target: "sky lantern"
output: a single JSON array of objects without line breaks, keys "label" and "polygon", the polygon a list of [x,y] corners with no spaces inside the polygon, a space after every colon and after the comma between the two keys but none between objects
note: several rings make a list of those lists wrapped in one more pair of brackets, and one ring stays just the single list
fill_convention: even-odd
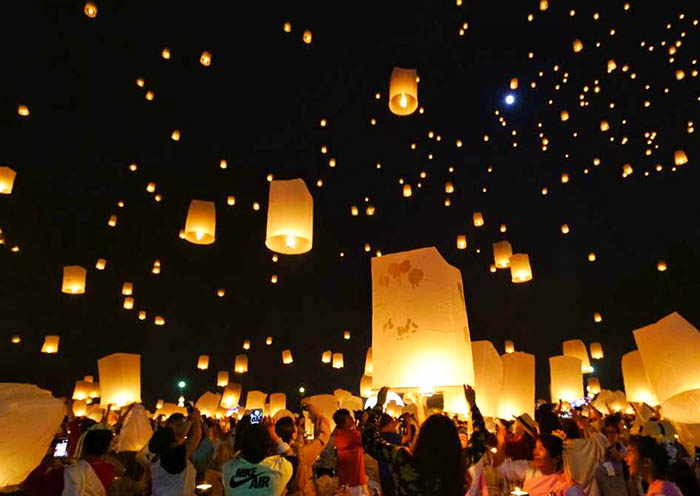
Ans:
[{"label": "sky lantern", "polygon": [[503,369],[503,385],[499,401],[498,414],[499,418],[507,419],[527,413],[534,419],[535,395],[535,356],[522,352],[513,352],[515,353],[500,355]]},{"label": "sky lantern", "polygon": [[108,220],[108,226],[112,227],[116,227],[117,223],[117,216],[115,215],[111,215]]},{"label": "sky lantern", "polygon": [[170,49],[166,47],[162,50],[161,55],[163,59],[168,60],[171,58],[171,54]]},{"label": "sky lantern", "polygon": [[581,371],[584,373],[589,373],[593,372],[593,368],[591,367],[587,349],[582,340],[569,340],[563,342],[563,355],[575,357],[581,360]]},{"label": "sky lantern", "polygon": [[68,294],[84,294],[86,287],[86,276],[87,272],[86,269],[80,266],[65,266],[63,269],[62,292]]},{"label": "sky lantern", "polygon": [[229,383],[229,375],[228,371],[219,371],[217,375],[217,386],[220,387],[226,387]]},{"label": "sky lantern", "polygon": [[243,345],[242,346],[244,350],[249,350],[251,346],[250,340],[247,340],[247,339],[243,341]]},{"label": "sky lantern", "polygon": [[454,187],[451,181],[447,181],[445,184],[445,192],[448,194],[450,194],[454,192]]},{"label": "sky lantern", "polygon": [[21,343],[21,336],[17,335],[13,335],[11,338],[11,343],[13,344],[17,344]]},{"label": "sky lantern", "polygon": [[599,379],[596,377],[591,377],[593,376],[587,378],[587,390],[590,396],[598,395],[601,391],[601,387]]},{"label": "sky lantern", "polygon": [[201,55],[200,56],[200,64],[203,66],[207,67],[211,65],[212,57],[211,53],[207,51],[203,51]]},{"label": "sky lantern", "polygon": [[282,351],[282,360],[283,364],[289,364],[293,363],[293,359],[291,350],[287,349],[286,349]]},{"label": "sky lantern", "polygon": [[674,152],[674,162],[676,166],[680,166],[684,165],[688,163],[688,158],[686,154],[682,149],[679,149]]},{"label": "sky lantern", "polygon": [[473,223],[475,227],[480,227],[484,225],[484,220],[483,216],[481,212],[474,212],[473,215]]},{"label": "sky lantern", "polygon": [[181,135],[181,131],[178,129],[174,129],[171,133],[171,139],[174,141],[180,141]]},{"label": "sky lantern", "polygon": [[241,396],[241,392],[242,388],[240,384],[234,383],[227,383],[223,392],[220,403],[222,407],[228,409],[236,407],[239,403]]},{"label": "sky lantern", "polygon": [[344,363],[343,354],[341,353],[334,353],[332,357],[332,367],[336,369],[339,369],[344,367]]},{"label": "sky lantern", "polygon": [[144,320],[147,318],[147,312],[144,310],[142,310],[138,312],[138,319],[143,321]]},{"label": "sky lantern", "polygon": [[248,392],[246,398],[245,410],[264,409],[265,403],[266,397],[267,399],[267,394],[263,392],[254,390]]},{"label": "sky lantern", "polygon": [[560,113],[560,120],[563,121],[568,121],[569,119],[569,115],[568,111],[564,110],[563,109]]},{"label": "sky lantern", "polygon": [[389,110],[396,115],[403,116],[412,114],[418,108],[418,88],[416,70],[394,67],[391,76],[389,92]]},{"label": "sky lantern", "polygon": [[596,360],[604,358],[604,355],[602,345],[598,342],[594,342],[590,344],[590,352],[591,358]]},{"label": "sky lantern", "polygon": [[675,72],[675,76],[676,80],[681,80],[685,78],[685,74],[683,70],[681,69],[677,69]]},{"label": "sky lantern", "polygon": [[286,409],[286,395],[283,393],[272,393],[269,397],[270,412],[270,416],[274,416],[278,411]]},{"label": "sky lantern", "polygon": [[196,402],[195,407],[199,410],[202,415],[210,418],[214,417],[219,406],[221,399],[222,395],[220,393],[204,392],[199,398]]},{"label": "sky lantern", "polygon": [[123,304],[123,308],[127,310],[132,310],[134,307],[134,298],[130,296],[124,298]]},{"label": "sky lantern", "polygon": [[87,412],[87,403],[85,399],[81,399],[79,400],[74,400],[72,406],[73,415],[76,417],[84,417]]},{"label": "sky lantern", "polygon": [[600,128],[601,132],[606,132],[608,131],[610,127],[608,121],[604,120],[600,122]]},{"label": "sky lantern", "polygon": [[679,314],[674,312],[655,323],[633,332],[641,356],[645,371],[660,404],[665,418],[674,421],[686,423],[700,423],[700,359],[700,332]]},{"label": "sky lantern", "polygon": [[295,255],[306,253],[312,249],[313,241],[313,198],[302,179],[293,179],[291,180],[274,180],[270,182],[266,238],[265,244],[271,251],[282,254]]},{"label": "sky lantern", "polygon": [[613,59],[609,59],[607,63],[607,72],[610,73],[616,69],[617,67],[616,63]]},{"label": "sky lantern", "polygon": [[510,85],[509,86],[511,90],[517,90],[519,85],[518,79],[517,77],[513,77],[510,81]]},{"label": "sky lantern", "polygon": [[72,397],[73,400],[84,400],[88,398],[91,390],[91,383],[87,382],[83,380],[84,381],[76,381],[73,392]]},{"label": "sky lantern", "polygon": [[549,5],[548,0],[540,0],[539,5],[539,9],[542,11],[546,11],[549,7]]},{"label": "sky lantern", "polygon": [[30,112],[27,106],[25,105],[18,105],[18,115],[23,116],[21,117],[26,117],[30,115]]},{"label": "sky lantern", "polygon": [[346,340],[350,340],[351,338],[351,334],[349,330],[345,330],[343,333],[343,339]]},{"label": "sky lantern", "polygon": [[504,350],[506,354],[510,354],[515,352],[514,343],[512,340],[507,340],[505,341]]},{"label": "sky lantern", "polygon": [[583,44],[580,39],[575,39],[573,43],[573,51],[577,53],[582,51],[583,49]]},{"label": "sky lantern", "polygon": [[165,319],[161,316],[156,315],[154,318],[154,324],[157,326],[161,326],[165,325]]},{"label": "sky lantern", "polygon": [[185,229],[185,239],[194,244],[206,245],[214,243],[216,230],[216,211],[214,202],[193,199],[190,204],[186,220]]},{"label": "sky lantern", "polygon": [[556,404],[559,400],[567,402],[571,402],[584,396],[583,389],[583,377],[581,369],[581,360],[575,357],[574,356],[554,356],[549,358],[550,374],[550,387],[551,401]]},{"label": "sky lantern", "polygon": [[290,33],[292,29],[292,26],[290,22],[288,21],[286,21],[283,25],[283,31],[287,33]]},{"label": "sky lantern", "polygon": [[106,259],[101,258],[99,259],[98,259],[95,266],[97,270],[104,270],[106,267],[107,262]]},{"label": "sky lantern", "polygon": [[200,355],[197,362],[197,368],[200,370],[207,370],[209,367],[209,356],[207,355]]},{"label": "sky lantern", "polygon": [[321,359],[322,363],[331,363],[332,357],[332,351],[328,350],[327,350],[323,352],[322,355]]},{"label": "sky lantern", "polygon": [[490,341],[484,340],[482,341],[475,341],[471,342],[475,376],[474,383],[474,389],[477,391],[479,408],[482,414],[486,417],[497,417],[499,401],[503,384],[503,367],[501,359],[496,349]]},{"label": "sky lantern", "polygon": [[303,34],[303,42],[306,44],[311,44],[312,40],[312,34],[311,30],[307,29],[306,29]]},{"label": "sky lantern", "polygon": [[50,354],[54,354],[58,352],[59,347],[59,343],[60,337],[56,335],[48,335],[44,337],[44,342],[41,349],[42,353]]},{"label": "sky lantern", "polygon": [[603,321],[601,313],[597,312],[596,311],[593,315],[594,322],[599,323]]},{"label": "sky lantern", "polygon": [[667,269],[667,265],[665,261],[666,260],[661,259],[657,261],[657,271],[661,272],[665,272]]},{"label": "sky lantern", "polygon": [[248,373],[248,359],[247,355],[243,354],[239,354],[235,356],[234,369],[235,373]]},{"label": "sky lantern", "polygon": [[493,247],[494,263],[497,268],[504,269],[510,267],[510,258],[513,256],[511,244],[508,241],[504,240],[497,242],[493,243]]},{"label": "sky lantern", "polygon": [[0,194],[4,194],[8,195],[12,193],[14,181],[15,181],[16,173],[14,170],[8,167],[0,167]]},{"label": "sky lantern", "polygon": [[272,336],[268,336],[266,339],[266,345],[268,345],[268,346],[272,344],[273,340]]},{"label": "sky lantern", "polygon": [[412,195],[412,189],[410,184],[404,184],[403,187],[403,197],[411,197]]},{"label": "sky lantern", "polygon": [[408,388],[413,390],[432,389],[439,393],[440,388],[472,384],[474,378],[469,330],[461,273],[458,269],[448,264],[434,247],[430,247],[371,258],[372,286],[372,351],[383,359],[373,362],[373,384],[377,387]]},{"label": "sky lantern", "polygon": [[131,403],[141,403],[141,381],[140,370],[141,356],[137,354],[115,353],[102,358],[98,359],[98,368],[100,388],[100,402],[101,406],[111,405],[116,406],[125,406]]},{"label": "sky lantern", "polygon": [[372,376],[367,374],[363,374],[361,378],[360,383],[360,396],[364,398],[369,398],[372,394],[373,383]]},{"label": "sky lantern", "polygon": [[127,296],[131,296],[133,293],[133,284],[130,282],[124,282],[122,288],[122,295]]},{"label": "sky lantern", "polygon": [[84,12],[86,16],[90,18],[94,18],[97,16],[98,10],[98,9],[95,3],[91,2],[87,2],[84,6]]},{"label": "sky lantern", "polygon": [[515,254],[510,257],[511,278],[513,283],[523,283],[532,280],[533,277],[528,254]]},{"label": "sky lantern", "polygon": [[372,347],[369,347],[366,353],[365,365],[364,370],[364,374],[368,375],[372,375],[373,373],[373,360]]},{"label": "sky lantern", "polygon": [[658,400],[650,383],[646,373],[640,352],[636,350],[627,353],[622,356],[621,364],[626,397],[630,402],[641,403],[645,403],[651,406],[658,406]]},{"label": "sky lantern", "polygon": [[457,241],[456,241],[458,249],[463,250],[467,248],[467,242],[466,235],[462,234],[461,234],[457,236]]}]

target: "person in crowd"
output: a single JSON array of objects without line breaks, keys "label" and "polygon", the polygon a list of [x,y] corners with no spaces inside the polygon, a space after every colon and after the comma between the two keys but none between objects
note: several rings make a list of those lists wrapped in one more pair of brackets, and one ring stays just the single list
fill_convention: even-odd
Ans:
[{"label": "person in crowd", "polygon": [[[378,426],[380,434],[383,440],[393,445],[400,446],[402,443],[401,435],[397,431],[397,421],[388,414],[384,413],[379,420]],[[391,471],[388,464],[383,461],[379,461],[379,472],[382,491],[382,496],[395,496],[394,486]],[[466,440],[464,445],[466,448]]]},{"label": "person in crowd", "polygon": [[[365,450],[376,459],[389,465],[393,477],[396,494],[403,496],[463,496],[467,491],[469,484],[465,452],[462,448],[456,426],[448,417],[438,414],[432,415],[422,424],[412,449],[391,444],[382,439],[378,424],[389,389],[383,386],[377,396],[377,404],[370,412],[363,431],[362,439]],[[465,386],[465,396],[474,416],[481,417],[475,402],[474,390]]]},{"label": "person in crowd", "polygon": [[624,461],[626,450],[620,439],[620,427],[622,419],[618,413],[614,415],[608,415],[604,420],[604,432],[608,442],[604,457],[598,466],[595,475],[598,487],[602,496],[628,496],[627,481],[628,476],[627,467]]},{"label": "person in crowd", "polygon": [[587,496],[601,496],[596,477],[596,471],[605,457],[608,441],[604,434],[598,432],[590,425],[589,418],[582,415],[579,410],[572,410],[572,418],[562,420],[562,431],[554,431],[565,433],[564,446],[564,460],[567,474],[581,486]]},{"label": "person in crowd", "polygon": [[625,460],[632,476],[637,476],[649,484],[645,496],[684,496],[676,484],[666,479],[669,468],[669,458],[665,447],[657,442],[654,438],[646,436],[639,436],[631,439],[625,456]]},{"label": "person in crowd", "polygon": [[298,463],[296,474],[290,485],[290,494],[296,496],[315,496],[316,492],[312,478],[312,467],[314,462],[328,443],[331,435],[329,422],[312,403],[305,402],[303,408],[308,412],[310,421],[314,423],[314,436],[312,440],[308,442],[304,442],[304,437],[298,434],[297,427],[294,422],[290,423],[294,426],[294,432],[291,438],[293,452],[297,459]]},{"label": "person in crowd", "polygon": [[509,435],[505,448],[506,452],[506,456],[514,460],[532,460],[538,431],[537,425],[529,414],[525,413],[515,418],[512,429],[512,435]]},{"label": "person in crowd", "polygon": [[274,443],[267,426],[260,424],[252,424],[238,432],[236,441],[240,447],[240,455],[226,462],[222,468],[222,481],[225,496],[256,495],[254,496],[280,496],[285,491],[287,484],[292,478],[294,470],[293,464],[287,459],[279,455],[273,454]]},{"label": "person in crowd", "polygon": [[149,442],[149,451],[155,455],[150,466],[152,496],[193,496],[195,488],[196,472],[190,460],[200,442],[202,433],[200,412],[195,408],[191,408],[188,420],[173,421],[170,426],[156,432]]},{"label": "person in crowd", "polygon": [[350,496],[365,496],[370,494],[367,485],[368,481],[365,471],[364,452],[362,442],[362,435],[349,411],[345,409],[339,409],[333,415],[333,419],[337,426],[333,434],[337,456],[337,462],[338,482],[339,486],[349,486]]},{"label": "person in crowd", "polygon": [[313,471],[314,485],[318,496],[327,496],[331,495],[338,485],[336,469],[337,465],[337,455],[335,447],[334,437],[331,435],[328,442],[319,455],[313,466]]},{"label": "person in crowd", "polygon": [[280,442],[275,445],[274,450],[276,455],[288,455],[292,454],[292,450],[291,446],[296,440],[297,436],[297,432],[295,420],[291,417],[287,416],[279,419],[274,423],[274,433],[279,438]]}]

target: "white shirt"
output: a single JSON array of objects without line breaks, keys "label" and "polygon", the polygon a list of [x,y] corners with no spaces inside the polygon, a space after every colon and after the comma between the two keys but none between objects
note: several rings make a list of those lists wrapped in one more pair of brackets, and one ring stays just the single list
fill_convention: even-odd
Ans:
[{"label": "white shirt", "polygon": [[241,456],[225,463],[222,468],[222,481],[226,496],[280,496],[283,492],[293,473],[292,464],[283,457],[275,455],[266,458],[258,464],[250,463]]},{"label": "white shirt", "polygon": [[150,465],[152,488],[151,496],[194,496],[195,492],[196,471],[190,461],[187,460],[185,469],[178,474],[170,474],[162,467],[159,459]]}]

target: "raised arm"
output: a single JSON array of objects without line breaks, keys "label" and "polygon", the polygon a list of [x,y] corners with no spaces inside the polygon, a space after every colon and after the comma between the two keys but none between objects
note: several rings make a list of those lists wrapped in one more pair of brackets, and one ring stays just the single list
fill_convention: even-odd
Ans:
[{"label": "raised arm", "polygon": [[403,448],[387,442],[382,438],[378,428],[378,423],[383,411],[383,407],[389,389],[383,386],[378,393],[376,406],[369,411],[369,416],[362,432],[362,442],[365,452],[377,460],[392,465],[399,463],[402,458],[401,453],[407,451]]},{"label": "raised arm", "polygon": [[471,465],[477,463],[479,459],[483,456],[487,449],[488,432],[482,415],[476,403],[476,394],[474,390],[471,386],[464,385],[465,398],[470,408],[472,425],[473,430],[468,442],[466,450],[469,464]]}]

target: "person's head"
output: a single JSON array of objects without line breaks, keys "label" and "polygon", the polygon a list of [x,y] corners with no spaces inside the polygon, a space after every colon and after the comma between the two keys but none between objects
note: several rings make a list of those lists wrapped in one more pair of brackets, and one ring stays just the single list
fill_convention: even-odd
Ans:
[{"label": "person's head", "polygon": [[111,430],[103,429],[97,429],[86,432],[83,444],[83,451],[82,453],[84,457],[91,456],[102,457],[109,449],[113,436]]},{"label": "person's head", "polygon": [[619,441],[620,433],[620,417],[607,416],[605,420],[604,428],[604,432],[607,439],[610,445],[615,445]]},{"label": "person's head", "polygon": [[562,470],[563,462],[563,441],[559,438],[551,434],[544,434],[538,437],[533,452],[533,464],[535,468],[540,470],[545,476]]},{"label": "person's head", "polygon": [[457,428],[452,420],[443,415],[436,414],[429,417],[422,425],[417,438],[414,449],[414,454],[418,471],[426,492],[434,492],[439,489],[438,493],[446,496],[463,495],[467,490],[466,469],[466,462],[459,438]]},{"label": "person's head", "polygon": [[381,433],[390,432],[395,432],[396,428],[396,422],[393,417],[385,413],[384,412],[380,418],[378,426]]},{"label": "person's head", "polygon": [[582,437],[581,431],[577,420],[571,419],[564,419],[562,422],[562,429],[566,435],[567,439],[578,439]]},{"label": "person's head", "polygon": [[354,421],[350,413],[347,409],[338,409],[333,415],[333,420],[338,428],[343,429],[351,429],[354,425]]},{"label": "person's head", "polygon": [[289,443],[295,440],[297,436],[297,431],[295,423],[293,417],[286,416],[279,419],[275,424],[275,432],[285,443]]},{"label": "person's head", "polygon": [[149,442],[148,447],[149,451],[157,455],[162,456],[178,445],[178,440],[172,428],[166,427],[159,430],[154,433]]},{"label": "person's head", "polygon": [[630,475],[640,477],[649,481],[665,478],[669,467],[669,462],[666,450],[663,446],[656,442],[655,438],[644,436],[640,436],[632,438],[625,457],[625,460],[630,470]]},{"label": "person's head", "polygon": [[261,424],[252,424],[243,431],[240,447],[244,458],[249,462],[255,464],[260,463],[269,453],[273,445],[272,439],[266,427]]},{"label": "person's head", "polygon": [[234,450],[236,451],[241,450],[241,445],[243,437],[245,430],[252,425],[250,421],[251,418],[250,415],[245,415],[235,424],[235,433]]}]

